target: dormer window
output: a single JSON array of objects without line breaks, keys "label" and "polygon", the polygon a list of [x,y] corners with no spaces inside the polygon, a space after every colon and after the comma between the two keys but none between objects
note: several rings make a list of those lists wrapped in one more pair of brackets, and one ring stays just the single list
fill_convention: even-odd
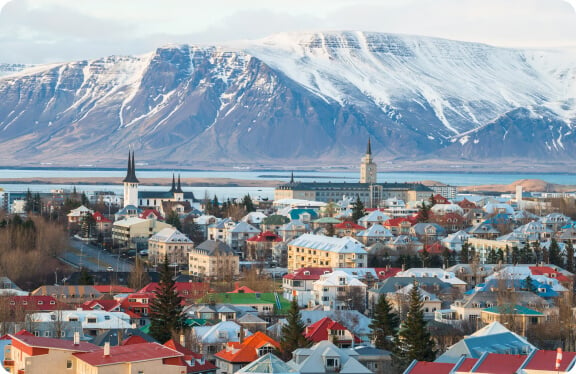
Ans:
[{"label": "dormer window", "polygon": [[326,368],[337,368],[340,366],[339,359],[338,357],[329,357],[325,358],[325,364]]}]

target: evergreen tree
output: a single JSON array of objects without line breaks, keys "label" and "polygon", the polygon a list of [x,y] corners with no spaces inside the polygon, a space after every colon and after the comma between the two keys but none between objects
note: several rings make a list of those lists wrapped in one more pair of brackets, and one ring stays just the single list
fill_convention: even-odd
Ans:
[{"label": "evergreen tree", "polygon": [[532,245],[533,249],[533,257],[534,263],[538,264],[538,263],[542,261],[542,251],[540,245],[538,241],[534,241]]},{"label": "evergreen tree", "polygon": [[417,214],[417,219],[419,223],[429,222],[431,217],[430,218],[431,212],[431,205],[426,204],[424,200],[421,205]]},{"label": "evergreen tree", "polygon": [[531,253],[531,250],[530,245],[528,241],[527,240],[525,244],[519,251],[519,263],[524,264],[528,264],[530,263],[529,258],[529,253]]},{"label": "evergreen tree", "polygon": [[461,264],[468,264],[470,259],[469,256],[469,244],[466,242],[465,241],[462,245],[459,258]]},{"label": "evergreen tree", "polygon": [[253,203],[252,199],[249,194],[246,194],[243,198],[242,204],[244,207],[247,213],[254,212],[256,211],[256,209]]},{"label": "evergreen tree", "polygon": [[442,255],[442,262],[445,268],[452,266],[452,253],[448,248],[444,248]]},{"label": "evergreen tree", "polygon": [[395,339],[395,345],[393,355],[393,363],[403,371],[413,360],[426,361],[433,361],[436,355],[435,344],[427,328],[427,324],[424,318],[424,314],[422,308],[421,294],[418,285],[414,282],[410,295],[408,312],[406,318],[402,323]]},{"label": "evergreen tree", "polygon": [[175,228],[180,231],[182,231],[182,226],[178,213],[174,210],[170,210],[167,215],[166,220],[165,218],[165,223],[172,225]]},{"label": "evergreen tree", "polygon": [[364,205],[359,196],[358,194],[356,200],[353,204],[352,207],[352,220],[356,223],[361,218],[365,215],[365,209]]},{"label": "evergreen tree", "polygon": [[374,314],[370,325],[369,326],[372,330],[372,340],[375,347],[381,349],[392,351],[394,346],[392,341],[388,337],[394,336],[399,325],[399,317],[393,310],[387,299],[385,294],[381,294],[374,308]]},{"label": "evergreen tree", "polygon": [[182,331],[184,327],[185,317],[183,311],[182,298],[178,294],[168,264],[168,258],[166,255],[164,261],[160,266],[160,280],[157,288],[154,292],[155,296],[150,303],[150,321],[151,321],[149,333],[152,337],[162,344],[174,337],[178,332]]},{"label": "evergreen tree", "polygon": [[532,293],[536,293],[537,289],[531,276],[527,276],[527,277],[525,280],[525,286],[526,290],[532,292]]},{"label": "evergreen tree", "polygon": [[92,238],[92,234],[95,232],[96,221],[92,214],[88,213],[83,215],[81,223],[82,237],[85,238]]},{"label": "evergreen tree", "polygon": [[520,259],[520,255],[518,247],[514,246],[512,249],[512,253],[511,257],[512,263],[516,265],[519,261]]},{"label": "evergreen tree", "polygon": [[504,251],[500,248],[497,252],[497,262],[505,263],[504,255]]},{"label": "evergreen tree", "polygon": [[297,301],[295,296],[292,301],[286,317],[287,323],[282,327],[281,332],[282,337],[280,343],[280,354],[285,361],[292,359],[292,353],[295,349],[308,347],[311,343],[308,339],[305,338],[304,334],[306,327],[302,320]]},{"label": "evergreen tree", "polygon": [[33,208],[33,197],[31,192],[29,188],[26,193],[25,202],[24,211],[28,213],[28,212],[32,212]]},{"label": "evergreen tree", "polygon": [[497,262],[497,255],[495,250],[493,249],[491,249],[488,256],[487,261],[487,263],[492,264],[496,264]]},{"label": "evergreen tree", "polygon": [[431,257],[429,253],[426,248],[425,246],[420,253],[420,258],[423,269],[429,267],[430,263]]},{"label": "evergreen tree", "polygon": [[89,274],[87,269],[84,267],[81,268],[80,276],[78,282],[79,285],[94,285],[94,280],[91,274]]},{"label": "evergreen tree", "polygon": [[574,262],[574,247],[571,241],[566,244],[566,270],[573,273],[575,271]]},{"label": "evergreen tree", "polygon": [[553,237],[551,241],[549,248],[549,260],[551,264],[561,267],[564,267],[564,262],[562,256],[560,252],[560,248],[557,242]]}]

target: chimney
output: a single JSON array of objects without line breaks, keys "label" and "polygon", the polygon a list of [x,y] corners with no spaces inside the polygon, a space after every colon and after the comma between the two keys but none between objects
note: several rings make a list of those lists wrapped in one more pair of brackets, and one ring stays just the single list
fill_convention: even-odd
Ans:
[{"label": "chimney", "polygon": [[243,326],[240,326],[239,337],[239,342],[242,343],[243,343],[243,342],[245,338],[245,331]]},{"label": "chimney", "polygon": [[74,332],[74,341],[73,339],[74,345],[79,345],[80,341],[80,333],[78,332]]},{"label": "chimney", "polygon": [[180,345],[185,346],[185,338],[184,334],[180,334],[179,336],[179,340],[181,341],[179,341]]},{"label": "chimney", "polygon": [[104,354],[103,352],[104,357],[109,357],[110,355],[110,343],[108,340],[106,343],[105,341],[104,348]]}]

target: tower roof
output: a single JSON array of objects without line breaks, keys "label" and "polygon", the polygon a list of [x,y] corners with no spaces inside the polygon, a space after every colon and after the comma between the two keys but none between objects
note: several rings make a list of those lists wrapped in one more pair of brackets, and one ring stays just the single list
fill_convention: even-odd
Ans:
[{"label": "tower roof", "polygon": [[175,192],[178,193],[183,193],[183,191],[181,187],[181,180],[180,175],[179,173],[178,180],[176,190]]},{"label": "tower roof", "polygon": [[133,150],[131,154],[130,150],[129,152],[127,172],[126,176],[123,181],[125,183],[139,183],[139,181],[136,176],[135,169],[135,163],[134,152]]},{"label": "tower roof", "polygon": [[371,155],[371,140],[369,136],[367,147],[366,154]]}]

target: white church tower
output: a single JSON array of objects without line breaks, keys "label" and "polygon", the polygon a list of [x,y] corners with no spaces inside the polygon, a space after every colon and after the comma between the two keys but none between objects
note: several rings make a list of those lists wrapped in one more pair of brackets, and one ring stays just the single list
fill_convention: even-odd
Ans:
[{"label": "white church tower", "polygon": [[377,184],[377,168],[376,164],[372,161],[371,146],[371,142],[369,137],[368,141],[367,150],[365,156],[362,158],[360,168],[360,183]]},{"label": "white church tower", "polygon": [[131,154],[129,150],[127,174],[123,181],[124,185],[124,207],[131,205],[138,207],[138,190],[139,182],[136,176],[135,169],[134,150]]}]

